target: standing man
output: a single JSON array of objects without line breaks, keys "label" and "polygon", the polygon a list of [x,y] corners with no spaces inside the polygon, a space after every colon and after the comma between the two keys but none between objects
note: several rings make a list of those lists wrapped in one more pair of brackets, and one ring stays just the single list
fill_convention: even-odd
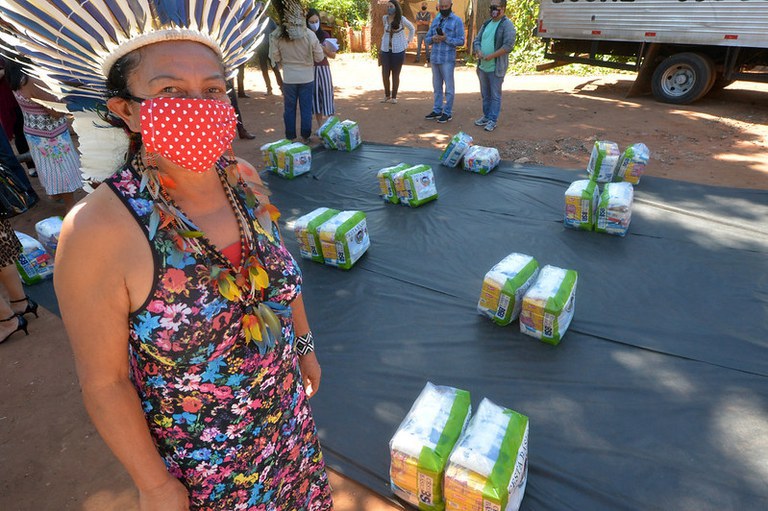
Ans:
[{"label": "standing man", "polygon": [[425,41],[432,19],[432,14],[428,10],[426,2],[422,2],[420,11],[416,15],[416,23],[417,45],[415,63],[421,62],[420,61],[422,42],[424,46],[426,62],[430,63],[430,49],[429,44]]},{"label": "standing man", "polygon": [[[461,18],[452,13],[452,0],[439,0],[438,4],[440,13],[433,21],[426,37],[426,42],[431,45],[431,64],[432,68],[434,101],[433,111],[424,117],[429,120],[433,119],[440,123],[446,123],[452,119],[452,110],[455,92],[454,77],[454,71],[456,59],[456,48],[465,42],[464,26]],[[443,94],[443,85],[446,89]]]},{"label": "standing man", "polygon": [[483,116],[475,121],[475,126],[484,126],[485,131],[491,132],[496,128],[501,108],[501,98],[502,86],[508,66],[509,55],[515,44],[516,33],[513,23],[505,16],[506,0],[491,0],[490,7],[490,18],[483,24],[473,42],[473,51],[478,61],[477,73],[479,78],[482,100]]}]

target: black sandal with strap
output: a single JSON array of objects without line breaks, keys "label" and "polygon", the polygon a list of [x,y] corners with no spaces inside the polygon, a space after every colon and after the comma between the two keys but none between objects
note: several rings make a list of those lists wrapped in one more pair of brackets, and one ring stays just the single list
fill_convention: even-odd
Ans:
[{"label": "black sandal with strap", "polygon": [[27,306],[24,311],[16,314],[20,316],[23,316],[29,313],[33,313],[36,318],[39,316],[37,311],[39,305],[28,296],[25,296],[25,298],[17,300],[11,300],[10,302],[11,304],[24,302],[25,301],[27,302]]},{"label": "black sandal with strap", "polygon": [[28,322],[23,316],[15,314],[10,317],[6,319],[0,320],[0,324],[1,323],[7,322],[17,318],[18,324],[17,328],[0,341],[0,345],[1,344],[8,340],[13,334],[21,330],[23,330],[27,336],[28,334]]}]

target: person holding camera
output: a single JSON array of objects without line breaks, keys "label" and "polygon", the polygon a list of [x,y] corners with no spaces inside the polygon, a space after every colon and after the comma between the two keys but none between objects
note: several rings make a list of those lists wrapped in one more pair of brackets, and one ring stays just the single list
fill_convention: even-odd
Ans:
[{"label": "person holding camera", "polygon": [[431,45],[431,63],[433,82],[434,105],[432,111],[424,117],[429,120],[436,120],[440,123],[446,123],[452,119],[452,111],[455,92],[454,71],[456,60],[456,48],[463,45],[465,41],[464,25],[460,17],[453,13],[451,0],[439,0],[439,7],[440,15],[435,17],[426,36],[427,43]]}]

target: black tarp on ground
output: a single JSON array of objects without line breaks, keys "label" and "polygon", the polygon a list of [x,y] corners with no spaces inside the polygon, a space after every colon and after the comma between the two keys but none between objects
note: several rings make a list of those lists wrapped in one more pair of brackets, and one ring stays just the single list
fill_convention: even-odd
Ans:
[{"label": "black tarp on ground", "polygon": [[[267,177],[282,212],[287,246],[298,255],[290,221],[320,206],[366,211],[372,247],[349,272],[304,260],[305,298],[323,369],[323,383],[312,403],[329,464],[388,496],[388,441],[426,381],[470,390],[475,408],[483,396],[530,416],[530,472],[523,509],[765,509],[768,501],[768,193],[706,186],[645,177],[636,189],[632,225],[626,238],[562,228],[563,193],[571,181],[581,177],[574,172],[506,163],[486,177],[436,165],[439,151],[368,144],[354,153],[315,151],[311,174],[289,181]],[[475,312],[484,272],[510,252],[530,254],[541,262],[579,271],[575,318],[561,345],[555,348],[519,333],[517,323],[500,328]],[[377,169],[401,162],[433,164],[440,198],[417,209],[383,203],[378,197]]]}]

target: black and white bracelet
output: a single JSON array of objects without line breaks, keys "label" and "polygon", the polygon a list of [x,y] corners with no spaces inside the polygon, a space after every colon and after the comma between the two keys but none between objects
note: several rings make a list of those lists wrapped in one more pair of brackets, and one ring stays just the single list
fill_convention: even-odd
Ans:
[{"label": "black and white bracelet", "polygon": [[297,353],[302,356],[314,352],[315,349],[314,344],[312,332],[308,331],[307,333],[302,336],[296,337],[295,344],[295,348]]}]

